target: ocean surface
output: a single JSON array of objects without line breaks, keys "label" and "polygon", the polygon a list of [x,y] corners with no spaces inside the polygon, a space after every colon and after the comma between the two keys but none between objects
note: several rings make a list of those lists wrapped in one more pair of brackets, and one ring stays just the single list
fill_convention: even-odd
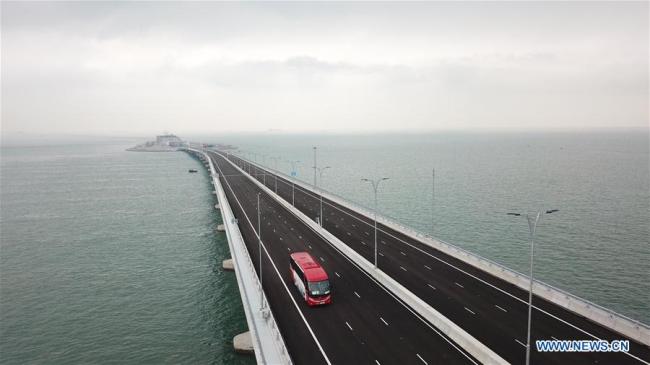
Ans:
[{"label": "ocean surface", "polygon": [[[254,358],[233,354],[231,337],[247,329],[234,274],[221,271],[221,261],[229,256],[224,236],[214,232],[220,220],[207,176],[199,163],[184,153],[136,153],[123,150],[143,141],[118,142],[108,141],[92,144],[3,147],[1,151],[0,230],[0,362],[4,364],[50,363],[216,363],[253,364]],[[286,135],[273,133],[208,136],[180,136],[193,141],[230,143],[259,154],[257,160],[289,173],[289,160],[300,160],[297,177],[313,183],[313,146],[318,146],[318,166],[328,166],[321,184],[327,189],[368,207],[372,204],[371,187],[360,178],[390,177],[379,189],[379,209],[385,215],[522,272],[528,272],[528,227],[525,219],[508,216],[507,212],[533,212],[539,209],[560,209],[541,218],[536,234],[535,277],[635,319],[650,323],[650,148],[648,132],[583,133],[368,135]],[[187,174],[188,168],[199,168],[200,174]]]},{"label": "ocean surface", "polygon": [[360,178],[390,178],[379,186],[378,211],[405,224],[524,273],[528,273],[530,249],[528,225],[525,218],[509,216],[508,212],[533,213],[539,210],[559,209],[557,213],[543,215],[538,225],[535,238],[534,276],[540,280],[642,322],[650,324],[650,137],[647,131],[572,133],[453,133],[425,134],[325,135],[242,134],[203,138],[204,142],[230,143],[255,154],[245,154],[260,162],[289,174],[291,170],[290,160],[300,160],[297,171],[300,179],[313,184],[313,145],[317,147],[318,167],[331,166],[323,174],[322,187],[357,203],[372,208],[374,203],[371,185]]},{"label": "ocean surface", "polygon": [[[215,201],[207,175],[201,164],[184,153],[136,153],[123,150],[136,144],[113,144],[105,142],[95,145],[13,147],[1,149],[0,242],[0,363],[5,364],[181,364],[254,364],[254,357],[235,354],[232,349],[232,337],[248,329],[234,274],[221,271],[221,263],[230,256],[225,236],[214,231],[221,218],[214,208]],[[200,169],[198,174],[188,174],[188,168]]]}]

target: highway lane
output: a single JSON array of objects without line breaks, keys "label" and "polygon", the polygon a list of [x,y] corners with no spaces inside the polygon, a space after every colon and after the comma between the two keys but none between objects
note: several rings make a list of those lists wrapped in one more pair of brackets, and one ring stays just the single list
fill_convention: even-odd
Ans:
[{"label": "highway lane", "polygon": [[[437,363],[464,364],[473,363],[471,358],[429,324],[418,316],[322,238],[264,192],[261,196],[261,234],[265,249],[262,262],[263,286],[293,359],[297,363],[323,363],[328,360],[335,364],[391,364],[395,363],[430,364]],[[248,177],[244,176],[221,157],[210,152],[215,165],[256,267],[259,263],[257,238],[253,227],[257,227],[257,193],[261,191]],[[308,251],[322,263],[334,286],[333,305],[310,309],[290,282],[288,271],[288,254],[297,251]]]},{"label": "highway lane", "polygon": [[[507,360],[513,363],[522,363],[525,353],[528,292],[380,224],[378,261],[380,268]],[[623,337],[591,321],[536,296],[533,303],[537,309],[533,313],[533,339],[622,339]],[[373,220],[323,198],[324,227],[367,259],[373,262]],[[532,360],[536,363],[568,363],[583,364],[591,363],[640,364],[650,361],[650,349],[646,346],[632,341],[630,355],[619,353],[544,353],[532,352]],[[295,186],[295,206],[312,218],[319,215],[319,198],[313,192]],[[279,177],[277,187],[280,196],[291,202],[291,183]],[[266,175],[266,183],[271,189],[275,189],[275,177]],[[254,167],[251,172],[257,173]]]}]

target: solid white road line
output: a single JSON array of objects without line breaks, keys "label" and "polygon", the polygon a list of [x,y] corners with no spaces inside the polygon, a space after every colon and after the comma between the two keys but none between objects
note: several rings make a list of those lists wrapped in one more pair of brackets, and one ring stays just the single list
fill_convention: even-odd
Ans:
[{"label": "solid white road line", "polygon": [[498,305],[495,305],[495,307],[504,312],[507,312],[507,310],[503,308]]},{"label": "solid white road line", "polygon": [[420,355],[416,353],[417,357],[426,365],[428,365],[428,364]]},{"label": "solid white road line", "polygon": [[[361,273],[363,274],[376,284],[399,303],[408,311],[410,312],[424,324],[437,334],[451,346],[454,348],[472,363],[476,365],[479,365],[479,363],[471,357],[454,342],[449,339],[427,321],[422,318],[408,306],[404,303],[393,293],[379,284],[379,282],[359,267],[356,263],[346,256],[342,254],[342,256],[360,270]],[[311,195],[310,193],[299,187],[297,188],[307,195]],[[274,263],[274,267],[279,276],[279,272],[276,267]],[[297,308],[297,305],[295,301],[292,296],[292,300]],[[336,249],[334,245],[326,241],[332,247]],[[319,349],[323,352],[322,348],[318,342]],[[305,320],[301,311],[300,313],[302,318]],[[309,327],[311,335],[313,336],[313,333]],[[311,230],[318,234],[315,229]],[[330,363],[329,359],[325,360]],[[283,285],[287,288],[284,282]],[[340,209],[335,207],[336,209]],[[349,213],[345,213],[349,215]],[[386,243],[382,241],[384,244]]]},{"label": "solid white road line", "polygon": [[[379,229],[379,231],[406,245],[407,245],[451,267],[468,276],[473,278],[482,283],[516,300],[523,304],[528,304],[526,300],[521,299],[505,290],[458,267],[437,256],[399,238],[389,232]],[[602,340],[601,338],[557,316],[534,305],[532,307],[540,312],[565,324],[595,339]],[[324,203],[327,204],[331,207],[340,211],[340,212],[368,225],[372,227],[373,223],[368,223],[346,211],[327,202]],[[638,357],[625,351],[625,354],[635,359],[650,365]],[[314,196],[312,192],[304,190],[302,187],[298,187],[304,194]],[[438,249],[430,247],[427,249],[430,249],[441,252]],[[384,240],[380,241],[385,244]],[[416,241],[416,239],[410,238]],[[420,242],[418,244],[424,244]]]},{"label": "solid white road line", "polygon": [[[293,304],[304,323],[311,335],[324,358],[327,364],[332,364],[328,357],[321,345],[312,329],[290,291],[282,277],[265,245],[262,242],[262,246],[266,255],[271,263],[276,274],[280,278],[280,282],[281,282]],[[253,225],[241,203],[234,192],[228,180],[225,176],[223,181],[225,181],[229,189],[235,198],[236,201],[242,211],[249,225],[254,229]],[[212,161],[216,164],[221,176],[223,176],[223,173],[216,161]]]}]

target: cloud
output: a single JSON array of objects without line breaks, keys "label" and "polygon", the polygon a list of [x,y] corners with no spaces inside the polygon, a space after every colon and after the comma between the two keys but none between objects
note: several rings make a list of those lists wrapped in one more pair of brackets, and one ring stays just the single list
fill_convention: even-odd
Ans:
[{"label": "cloud", "polygon": [[381,3],[269,3],[2,3],[2,131],[58,131],[108,133],[115,131],[156,132],[164,129],[182,132],[238,130],[372,130],[648,126],[648,20],[646,3],[411,3],[403,4]]}]

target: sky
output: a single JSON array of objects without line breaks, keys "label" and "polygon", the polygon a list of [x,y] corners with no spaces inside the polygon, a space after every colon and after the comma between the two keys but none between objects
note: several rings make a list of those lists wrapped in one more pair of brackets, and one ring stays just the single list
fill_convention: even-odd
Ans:
[{"label": "sky", "polygon": [[283,132],[376,132],[544,130],[619,128],[648,128],[649,118],[649,2],[400,2],[310,3],[122,2],[1,2],[1,7],[1,102],[2,134],[49,134],[134,135],[155,134],[165,131],[181,134],[276,131]]}]

